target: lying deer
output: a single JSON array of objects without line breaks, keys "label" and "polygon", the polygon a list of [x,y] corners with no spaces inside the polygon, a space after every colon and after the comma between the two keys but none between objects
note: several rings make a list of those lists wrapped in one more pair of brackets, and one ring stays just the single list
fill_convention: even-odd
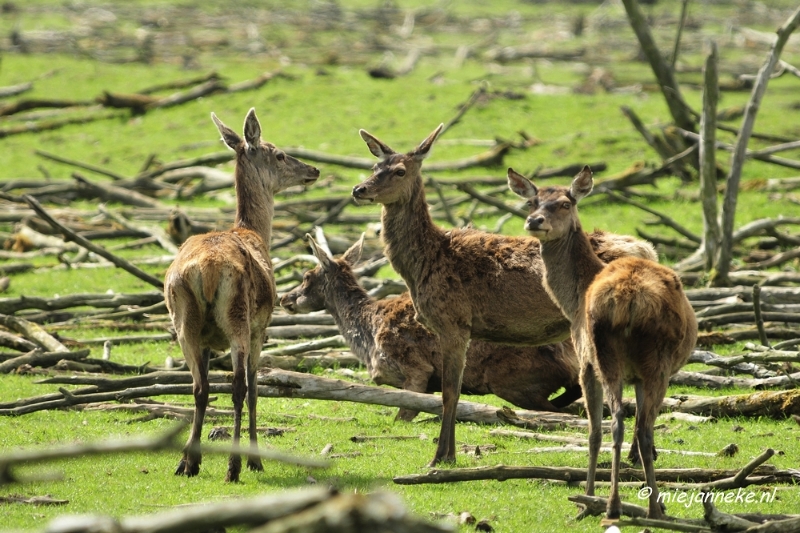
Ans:
[{"label": "lying deer", "polygon": [[601,422],[605,389],[612,416],[612,486],[607,508],[607,518],[619,518],[621,510],[618,483],[621,449],[624,433],[624,416],[622,394],[624,382],[635,384],[637,406],[632,451],[636,449],[643,466],[646,482],[650,489],[648,517],[659,518],[663,516],[654,470],[654,421],[659,412],[671,376],[686,363],[696,343],[697,324],[693,310],[674,271],[653,261],[634,257],[622,258],[607,265],[598,259],[582,230],[576,204],[593,190],[593,178],[589,167],[584,167],[569,187],[550,187],[539,189],[525,177],[509,169],[508,180],[510,189],[527,200],[530,210],[524,229],[541,240],[541,253],[545,268],[545,288],[572,323],[571,334],[581,362],[581,381],[588,412],[590,444],[586,494],[593,495],[597,458],[601,440]]},{"label": "lying deer", "polygon": [[[438,336],[442,357],[442,385],[443,407],[442,424],[436,452],[431,464],[455,461],[455,414],[461,386],[467,348],[471,338],[508,344],[539,345],[556,343],[568,338],[570,323],[543,288],[543,266],[539,241],[528,237],[509,237],[466,228],[446,231],[434,223],[428,210],[420,168],[442,129],[442,125],[408,154],[397,153],[384,143],[364,130],[359,132],[373,155],[379,158],[370,177],[353,189],[353,197],[359,204],[382,203],[382,233],[387,259],[408,285],[415,310],[415,318]],[[654,257],[652,246],[609,234],[595,239],[606,249],[618,249],[611,256],[630,254]],[[613,245],[618,238],[620,246]]]},{"label": "lying deer", "polygon": [[[247,395],[251,449],[257,450],[256,421],[257,390],[255,384],[257,366],[266,328],[270,320],[277,297],[269,250],[275,193],[288,187],[313,183],[319,176],[318,169],[287,155],[272,144],[261,141],[261,128],[253,108],[245,118],[243,139],[212,113],[212,117],[226,145],[236,153],[235,180],[237,207],[233,229],[190,237],[182,246],[165,276],[165,300],[186,362],[192,374],[195,409],[192,427],[176,475],[196,476],[202,463],[199,443],[209,394],[208,367],[211,350],[223,350],[230,346],[233,366],[234,446],[239,444],[243,403]],[[241,457],[235,452],[229,459],[226,481],[238,482],[241,469]],[[251,455],[246,462],[250,470],[264,470],[260,458]]]},{"label": "lying deer", "polygon": [[[375,300],[359,285],[352,268],[361,258],[363,237],[338,259],[333,259],[311,237],[307,236],[312,250],[320,265],[305,273],[302,284],[281,298],[281,305],[288,313],[307,313],[325,309],[331,314],[353,352],[366,367],[374,382],[421,393],[441,391],[442,353],[436,337],[415,320],[412,300],[407,292],[395,298]],[[580,397],[577,359],[570,341],[542,346],[505,346],[473,339],[468,348],[461,392],[467,394],[493,394],[522,408],[534,410],[556,411]],[[396,419],[411,421],[418,411],[399,409]],[[552,400],[547,399],[562,387],[567,390]]]}]

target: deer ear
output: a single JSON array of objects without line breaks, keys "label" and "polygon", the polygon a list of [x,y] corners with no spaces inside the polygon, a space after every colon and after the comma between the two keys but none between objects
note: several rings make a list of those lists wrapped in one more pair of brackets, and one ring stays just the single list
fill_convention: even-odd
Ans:
[{"label": "deer ear", "polygon": [[238,134],[228,127],[212,112],[211,117],[213,121],[216,125],[222,137],[222,139],[229,148],[235,151],[242,141]]},{"label": "deer ear", "polygon": [[434,131],[411,152],[412,156],[419,161],[425,159],[429,154],[434,143],[442,131],[444,125],[440,124]]},{"label": "deer ear", "polygon": [[354,244],[344,253],[342,257],[348,264],[353,265],[357,264],[360,261],[362,254],[365,235],[363,232],[360,239]]},{"label": "deer ear", "polygon": [[593,178],[591,170],[589,166],[585,166],[575,177],[570,187],[570,193],[576,202],[579,201],[590,193],[591,193],[593,186]]},{"label": "deer ear", "polygon": [[371,134],[360,128],[359,133],[361,137],[366,143],[371,153],[376,157],[383,159],[391,155],[396,153],[394,150]]},{"label": "deer ear", "polygon": [[247,113],[244,124],[244,134],[246,142],[250,146],[259,146],[261,139],[261,127],[254,108],[251,108]]},{"label": "deer ear", "polygon": [[513,170],[513,168],[509,168],[507,172],[508,186],[510,190],[519,196],[525,199],[531,198],[537,195],[538,191],[537,187],[527,178],[521,174]]},{"label": "deer ear", "polygon": [[306,234],[306,238],[308,242],[313,254],[318,260],[321,267],[324,272],[328,272],[331,268],[332,260],[325,250],[320,247],[310,234]]}]

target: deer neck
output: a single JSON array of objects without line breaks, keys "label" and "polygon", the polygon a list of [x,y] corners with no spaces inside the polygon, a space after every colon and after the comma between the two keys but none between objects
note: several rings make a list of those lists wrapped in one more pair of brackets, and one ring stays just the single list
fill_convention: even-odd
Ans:
[{"label": "deer neck", "polygon": [[261,176],[262,173],[269,173],[269,169],[257,168],[239,156],[234,174],[234,180],[237,200],[234,227],[248,229],[255,232],[261,237],[268,249],[271,239],[272,220],[274,215],[274,194],[267,184],[271,182],[271,176]]},{"label": "deer neck", "polygon": [[545,287],[567,318],[574,322],[579,311],[582,299],[591,283],[605,265],[594,253],[589,239],[579,224],[568,235],[561,239],[541,243],[542,257],[546,269],[545,278]]},{"label": "deer neck", "polygon": [[437,253],[440,241],[444,238],[444,233],[433,221],[426,202],[422,178],[418,177],[408,198],[384,206],[382,210],[382,235],[385,245],[385,253],[394,268],[406,282],[413,293],[417,282]]},{"label": "deer neck", "polygon": [[370,354],[374,351],[375,343],[372,321],[377,309],[376,303],[358,283],[354,277],[342,274],[337,276],[326,286],[325,295],[326,310],[330,313],[343,336],[357,358],[371,370],[371,359]]}]

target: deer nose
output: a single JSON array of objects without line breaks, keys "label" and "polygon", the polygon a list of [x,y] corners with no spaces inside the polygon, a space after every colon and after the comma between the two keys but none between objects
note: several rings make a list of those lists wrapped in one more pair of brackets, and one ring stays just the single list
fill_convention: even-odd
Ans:
[{"label": "deer nose", "polygon": [[362,185],[355,185],[352,191],[352,196],[356,197],[360,197],[362,195],[366,192],[366,188]]},{"label": "deer nose", "polygon": [[529,216],[526,220],[526,229],[530,230],[534,230],[539,228],[544,222],[544,217],[542,214],[537,216]]},{"label": "deer nose", "polygon": [[318,177],[320,174],[320,172],[318,168],[316,167],[311,167],[311,175]]}]

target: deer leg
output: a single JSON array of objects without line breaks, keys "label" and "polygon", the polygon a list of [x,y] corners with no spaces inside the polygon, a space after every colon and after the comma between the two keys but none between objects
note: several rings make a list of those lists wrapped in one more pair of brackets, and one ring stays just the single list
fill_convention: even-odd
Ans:
[{"label": "deer leg", "polygon": [[210,352],[208,348],[202,350],[196,341],[197,337],[181,336],[179,342],[193,378],[193,394],[195,401],[195,408],[189,437],[183,449],[183,455],[176,470],[174,475],[185,475],[189,477],[198,475],[202,458],[200,450],[200,442],[205,413],[208,403],[209,392],[208,371],[208,364],[210,357]]},{"label": "deer leg", "polygon": [[[231,339],[231,352],[233,372],[232,385],[232,397],[234,412],[233,446],[238,447],[240,442],[242,411],[247,389],[246,377],[249,347],[249,334],[245,341],[240,337]],[[238,482],[241,469],[241,455],[237,452],[232,452],[229,458],[228,468],[225,480],[227,482]]]},{"label": "deer leg", "polygon": [[[249,428],[250,448],[254,451],[258,451],[257,434],[257,401],[258,397],[257,378],[257,372],[259,361],[259,357],[263,343],[263,328],[257,328],[257,334],[251,336],[250,347],[250,352],[247,367],[247,401],[249,421]],[[253,471],[263,471],[263,467],[261,459],[257,456],[252,455],[248,457],[247,464],[248,468]]]},{"label": "deer leg", "polygon": [[581,368],[580,380],[586,404],[589,429],[589,463],[587,473],[586,495],[594,496],[594,487],[598,455],[602,440],[603,391],[592,366],[588,364]]},{"label": "deer leg", "polygon": [[[634,433],[628,458],[633,465],[640,463],[640,459],[638,442],[638,438],[640,422],[640,413],[644,411],[643,401],[645,394],[643,388],[643,384],[638,383],[635,385],[636,395],[636,413]],[[652,453],[654,461],[657,460],[658,454],[655,446],[653,446]]]},{"label": "deer leg", "polygon": [[[406,372],[407,377],[403,385],[403,389],[408,391],[424,393],[427,391],[427,386],[432,372],[424,372],[416,371],[412,371]],[[419,411],[410,409],[400,408],[394,420],[406,421],[410,422],[418,415]]]},{"label": "deer leg", "polygon": [[[646,483],[650,490],[647,518],[659,519],[663,517],[665,509],[659,496],[659,492],[656,482],[654,462],[654,423],[666,393],[667,385],[666,381],[662,384],[649,383],[650,387],[636,387],[637,404],[641,403],[643,407],[637,429],[637,437],[639,453],[645,476]],[[640,403],[637,397],[641,394],[643,398]]]},{"label": "deer leg", "polygon": [[621,380],[615,384],[609,384],[607,391],[612,418],[612,435],[613,439],[612,454],[611,491],[608,501],[606,517],[612,519],[616,519],[620,517],[621,511],[621,503],[618,486],[621,455],[621,450],[624,438],[624,410],[622,402],[622,396],[623,384]]},{"label": "deer leg", "polygon": [[442,382],[442,423],[436,453],[429,466],[432,467],[441,462],[455,463],[455,427],[457,406],[460,394],[467,349],[469,342],[469,330],[443,330],[439,335],[443,355]]}]

